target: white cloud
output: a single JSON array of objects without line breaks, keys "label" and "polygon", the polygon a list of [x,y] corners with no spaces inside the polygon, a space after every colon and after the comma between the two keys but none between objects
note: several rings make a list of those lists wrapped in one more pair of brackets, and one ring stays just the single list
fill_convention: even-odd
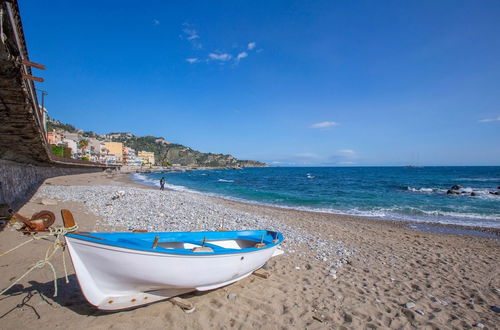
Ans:
[{"label": "white cloud", "polygon": [[185,34],[188,41],[189,40],[198,39],[200,37],[195,29],[187,28],[186,28],[182,30]]},{"label": "white cloud", "polygon": [[232,58],[231,54],[225,53],[219,54],[213,53],[211,53],[208,55],[210,59],[214,60],[223,61],[223,62],[226,61],[230,60]]},{"label": "white cloud", "polygon": [[236,58],[237,63],[238,62],[242,59],[247,57],[248,55],[248,53],[244,52],[242,52],[238,54]]},{"label": "white cloud", "polygon": [[348,157],[354,157],[356,156],[356,152],[354,150],[350,149],[339,149],[341,150],[337,150],[336,153],[337,156]]},{"label": "white cloud", "polygon": [[321,129],[329,128],[335,126],[339,125],[338,123],[331,121],[325,121],[323,122],[315,123],[309,126],[310,128]]},{"label": "white cloud", "polygon": [[256,46],[256,42],[249,42],[247,46],[248,50],[253,50]]},{"label": "white cloud", "polygon": [[500,116],[495,117],[497,118],[492,118],[482,119],[478,121],[481,123],[489,122],[500,121]]},{"label": "white cloud", "polygon": [[157,19],[153,19],[153,25],[160,25],[160,21]]},{"label": "white cloud", "polygon": [[195,63],[199,61],[198,58],[187,58],[186,61],[192,64]]},{"label": "white cloud", "polygon": [[293,154],[294,158],[307,159],[316,159],[320,158],[317,154],[309,152],[304,152],[302,153],[298,153],[294,155]]},{"label": "white cloud", "polygon": [[183,35],[180,35],[181,38],[184,39],[188,40],[190,42],[194,49],[202,49],[203,47],[200,41],[199,42],[200,37],[197,31],[192,25],[188,23],[184,23],[183,25],[184,27],[182,31],[183,31]]}]

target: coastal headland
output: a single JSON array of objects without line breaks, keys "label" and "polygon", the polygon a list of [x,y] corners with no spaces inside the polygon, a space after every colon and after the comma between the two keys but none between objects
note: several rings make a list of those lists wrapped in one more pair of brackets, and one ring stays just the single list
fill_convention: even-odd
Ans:
[{"label": "coastal headland", "polygon": [[[58,281],[58,296],[54,297],[53,273],[49,268],[34,271],[0,299],[0,324],[5,329],[22,328],[57,329],[148,328],[205,329],[209,328],[318,329],[415,328],[436,329],[481,327],[493,329],[500,323],[499,313],[492,306],[500,306],[500,239],[411,230],[405,223],[367,219],[349,216],[309,212],[248,204],[186,192],[161,191],[132,182],[126,174],[93,173],[57,177],[46,180],[29,202],[20,209],[20,214],[29,215],[44,208],[57,213],[56,225],[61,223],[59,210],[66,207],[73,212],[82,231],[123,231],[142,229],[161,231],[262,228],[282,231],[285,236],[284,255],[272,259],[266,266],[271,275],[268,279],[252,276],[218,290],[187,294],[182,297],[196,305],[196,310],[189,314],[167,301],[131,310],[112,313],[101,312],[89,304],[82,295],[72,268],[69,264],[69,284],[65,283],[61,257],[53,259]],[[0,288],[6,287],[30,266],[43,257],[50,242],[38,240],[0,258],[2,273]],[[7,224],[0,233],[0,251],[4,251],[28,239]]]}]

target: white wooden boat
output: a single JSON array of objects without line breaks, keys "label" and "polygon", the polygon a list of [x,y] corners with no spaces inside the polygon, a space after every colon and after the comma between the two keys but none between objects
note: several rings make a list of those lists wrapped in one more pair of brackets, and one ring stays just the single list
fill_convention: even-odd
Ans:
[{"label": "white wooden boat", "polygon": [[247,276],[264,265],[271,257],[283,253],[278,247],[283,240],[282,233],[262,230],[243,231],[142,233],[71,233],[65,235],[67,244],[80,286],[86,299],[93,305],[103,310],[116,310],[134,307],[173,297],[187,292],[212,290],[235,282]]}]

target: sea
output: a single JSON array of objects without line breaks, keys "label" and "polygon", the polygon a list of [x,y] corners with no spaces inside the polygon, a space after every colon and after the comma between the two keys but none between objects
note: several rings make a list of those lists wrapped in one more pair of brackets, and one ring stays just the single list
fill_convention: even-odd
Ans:
[{"label": "sea", "polygon": [[[359,216],[381,219],[449,224],[495,228],[500,228],[500,195],[493,194],[500,191],[500,166],[493,167],[287,167],[247,168],[240,170],[201,170],[182,172],[158,172],[134,174],[133,178],[136,182],[159,187],[160,178],[165,177],[169,189],[194,192],[252,203],[304,210]],[[450,195],[446,192],[454,185],[461,186],[457,194]]]}]

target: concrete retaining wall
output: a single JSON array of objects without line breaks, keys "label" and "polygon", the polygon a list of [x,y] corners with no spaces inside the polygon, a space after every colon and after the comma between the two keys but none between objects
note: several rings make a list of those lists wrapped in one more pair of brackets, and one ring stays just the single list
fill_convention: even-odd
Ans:
[{"label": "concrete retaining wall", "polygon": [[64,167],[40,166],[20,163],[4,160],[0,160],[0,217],[7,216],[7,210],[10,208],[15,209],[19,208],[22,204],[28,200],[45,179],[56,176],[86,173],[103,171],[103,168]]}]

